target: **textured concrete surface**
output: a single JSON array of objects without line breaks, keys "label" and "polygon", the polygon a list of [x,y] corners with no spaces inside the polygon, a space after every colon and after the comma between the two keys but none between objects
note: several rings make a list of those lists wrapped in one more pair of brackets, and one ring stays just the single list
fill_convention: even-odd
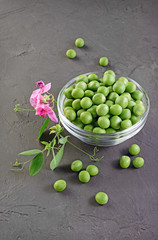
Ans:
[{"label": "textured concrete surface", "polygon": [[[1,104],[0,141],[1,150],[0,197],[0,240],[50,240],[76,240],[89,239],[94,240],[98,239],[103,240],[158,240],[158,159],[158,126],[157,122],[158,110],[157,104],[158,100],[157,90],[158,86],[158,33],[157,29],[158,19],[158,0],[136,0],[131,1],[119,0],[87,0],[67,0],[0,0],[0,100]],[[39,143],[35,141],[43,119],[34,116],[34,113],[14,113],[13,108],[15,104],[21,103],[23,107],[29,107],[29,97],[34,87],[34,82],[41,79],[47,82],[52,82],[52,91],[56,98],[60,88],[73,77],[79,74],[104,69],[98,65],[98,58],[104,55],[108,56],[110,60],[110,67],[116,71],[118,75],[130,76],[141,84],[148,92],[151,102],[150,116],[143,130],[133,138],[118,146],[109,148],[100,148],[100,156],[104,154],[104,159],[97,164],[101,171],[98,177],[91,179],[89,184],[79,184],[77,176],[69,171],[70,162],[75,159],[83,159],[85,168],[90,163],[89,159],[67,144],[63,160],[59,168],[53,172],[48,169],[49,159],[40,173],[34,177],[28,176],[28,166],[23,172],[17,173],[9,171],[11,162],[15,160],[19,152],[32,148],[39,148]],[[138,143],[141,147],[141,154],[145,159],[145,164],[143,168],[138,170],[131,168],[124,170],[118,169],[118,160],[122,154],[126,153],[131,143]],[[78,59],[70,60],[65,57],[65,50],[74,47],[74,39],[79,36],[84,37],[86,44],[86,48],[77,50]],[[94,196],[97,191],[106,191],[109,196],[109,203],[105,206],[98,206],[94,200]],[[55,180],[60,178],[67,179],[68,189],[62,193],[53,192],[52,185]],[[72,137],[73,141],[79,146],[88,151],[92,152],[92,147],[86,145]]]}]

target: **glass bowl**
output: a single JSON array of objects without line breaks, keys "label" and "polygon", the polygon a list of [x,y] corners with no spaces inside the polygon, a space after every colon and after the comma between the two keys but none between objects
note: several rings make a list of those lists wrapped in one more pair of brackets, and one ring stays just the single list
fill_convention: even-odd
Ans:
[{"label": "glass bowl", "polygon": [[[65,98],[66,98],[64,94],[65,89],[72,85],[76,82],[76,77],[75,77],[66,84],[61,90],[58,96],[57,101],[57,106],[60,120],[65,129],[71,134],[82,141],[88,144],[98,146],[113,146],[121,143],[127,140],[135,135],[142,129],[146,122],[149,111],[150,105],[149,97],[148,96],[144,89],[135,81],[134,80],[127,77],[126,78],[130,81],[136,84],[138,90],[140,90],[143,94],[142,102],[143,101],[145,106],[145,110],[146,109],[144,114],[142,115],[140,120],[129,128],[124,130],[113,133],[105,134],[100,134],[86,131],[78,127],[70,122],[65,116],[63,110],[63,106]],[[83,75],[88,75],[92,73],[98,74],[98,76],[102,74],[103,76],[103,72],[90,72]]]}]

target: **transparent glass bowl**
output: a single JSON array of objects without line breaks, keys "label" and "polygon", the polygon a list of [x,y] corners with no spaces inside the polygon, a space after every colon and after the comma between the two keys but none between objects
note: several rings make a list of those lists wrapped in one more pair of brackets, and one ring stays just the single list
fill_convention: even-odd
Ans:
[{"label": "transparent glass bowl", "polygon": [[[65,129],[74,136],[84,142],[91,145],[100,146],[113,146],[121,143],[134,136],[135,135],[142,129],[146,122],[150,107],[150,103],[149,98],[147,94],[143,88],[135,81],[134,80],[127,77],[128,80],[135,83],[137,87],[137,89],[141,91],[143,93],[143,97],[142,100],[144,103],[146,111],[145,112],[141,117],[141,118],[137,123],[133,125],[129,128],[122,131],[117,132],[108,134],[101,134],[89,132],[82,129],[71,123],[65,116],[63,110],[65,97],[64,92],[67,88],[75,83],[77,77],[75,77],[66,84],[61,90],[58,96],[57,102],[57,106],[60,120]],[[87,73],[84,75],[88,75],[92,73],[98,74],[100,78],[102,73],[103,76],[103,72],[97,73],[99,72],[89,72],[91,73]]]}]

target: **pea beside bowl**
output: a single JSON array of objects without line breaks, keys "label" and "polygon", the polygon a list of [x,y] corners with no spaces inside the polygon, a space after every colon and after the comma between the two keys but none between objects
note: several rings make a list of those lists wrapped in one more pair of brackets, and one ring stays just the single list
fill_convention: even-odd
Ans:
[{"label": "pea beside bowl", "polygon": [[[149,98],[147,94],[143,88],[135,81],[134,80],[127,77],[126,78],[137,86],[137,89],[143,93],[143,97],[142,100],[144,104],[145,108],[145,112],[144,113],[141,117],[139,121],[127,129],[113,133],[104,134],[100,134],[86,131],[80,128],[73,124],[68,120],[64,114],[63,110],[64,106],[64,101],[66,98],[64,94],[65,89],[66,89],[75,83],[78,76],[68,82],[61,90],[58,96],[57,101],[57,106],[60,120],[65,129],[71,134],[82,141],[88,144],[98,146],[113,146],[121,143],[127,140],[137,134],[144,126],[146,122],[150,107],[150,103]],[[90,72],[90,73],[83,74],[87,76],[90,74],[93,73],[100,75],[104,73],[101,72],[99,73],[97,72]]]}]

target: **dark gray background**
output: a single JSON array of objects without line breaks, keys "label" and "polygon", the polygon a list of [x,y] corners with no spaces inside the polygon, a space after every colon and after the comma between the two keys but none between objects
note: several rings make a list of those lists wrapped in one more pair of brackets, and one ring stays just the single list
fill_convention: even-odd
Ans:
[{"label": "dark gray background", "polygon": [[[157,118],[158,110],[157,106],[158,98],[158,62],[157,58],[158,52],[158,0],[113,1],[91,0],[85,1],[65,0],[0,0],[0,85],[1,121],[0,125],[1,167],[0,181],[1,185],[0,196],[0,239],[5,240],[34,240],[39,239],[68,240],[95,239],[106,240],[136,240],[140,239],[147,240],[158,240],[158,129]],[[33,178],[28,175],[28,166],[23,172],[17,173],[9,171],[11,162],[15,161],[18,153],[28,149],[39,148],[39,144],[36,139],[43,120],[32,113],[13,113],[14,104],[21,103],[23,107],[30,107],[29,98],[31,93],[35,88],[34,82],[41,79],[52,84],[52,93],[57,97],[60,89],[66,82],[77,75],[91,71],[104,70],[98,63],[98,59],[104,55],[110,58],[110,68],[115,70],[119,76],[123,75],[129,76],[139,82],[147,91],[151,101],[151,108],[147,123],[142,131],[133,138],[115,147],[100,148],[99,156],[106,156],[97,164],[101,173],[87,184],[80,184],[75,173],[69,172],[69,165],[73,159],[82,159],[85,167],[91,163],[89,159],[67,144],[61,166],[53,172],[48,169],[49,159],[41,172]],[[131,143],[138,143],[141,147],[141,155],[146,160],[143,168],[137,170],[132,168],[123,171],[117,167],[120,156],[126,153]],[[74,60],[66,59],[65,54],[66,50],[74,47],[74,39],[80,36],[84,38],[87,47],[83,49],[76,49],[78,58]],[[97,191],[106,191],[109,196],[109,203],[105,206],[98,206],[93,199]],[[56,193],[52,187],[53,182],[59,178],[67,179],[68,189],[62,193]],[[92,152],[92,147],[84,144],[72,137],[71,140],[87,151]],[[22,162],[26,158],[19,158]]]}]

